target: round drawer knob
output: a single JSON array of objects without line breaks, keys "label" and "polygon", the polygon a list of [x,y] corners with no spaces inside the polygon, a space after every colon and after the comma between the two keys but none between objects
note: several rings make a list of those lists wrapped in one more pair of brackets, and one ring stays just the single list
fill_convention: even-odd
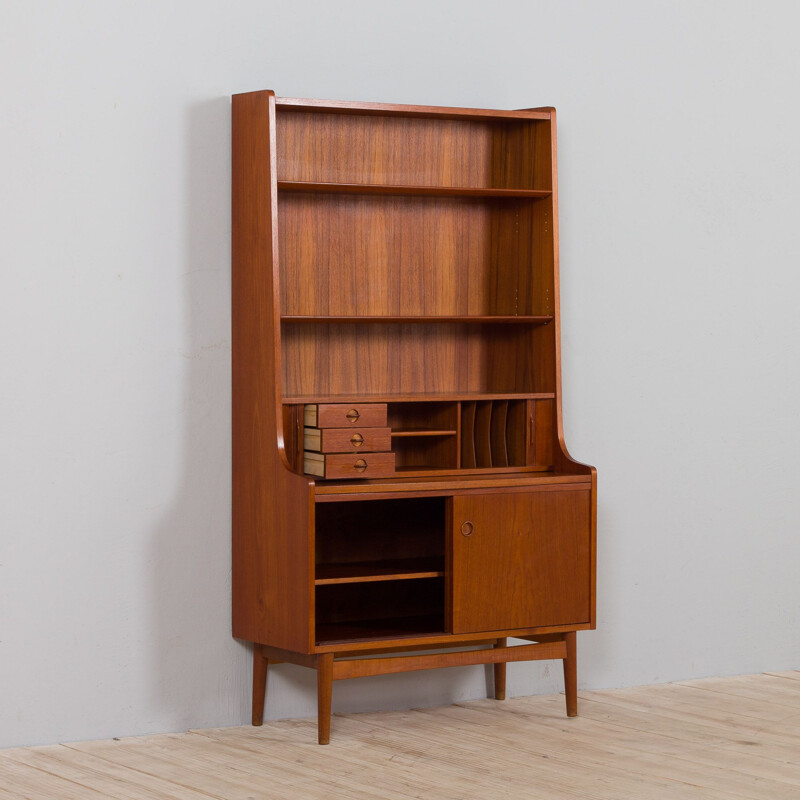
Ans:
[{"label": "round drawer knob", "polygon": [[461,526],[461,532],[463,536],[467,537],[473,534],[474,527],[472,521],[464,521]]},{"label": "round drawer knob", "polygon": [[366,460],[362,459],[358,459],[354,465],[354,469],[359,472],[362,472],[366,470],[368,466]]},{"label": "round drawer knob", "polygon": [[353,447],[357,448],[362,446],[364,442],[363,436],[358,432],[351,437],[350,442]]},{"label": "round drawer knob", "polygon": [[357,409],[351,409],[346,413],[346,418],[350,423],[354,423],[360,418],[360,414]]}]

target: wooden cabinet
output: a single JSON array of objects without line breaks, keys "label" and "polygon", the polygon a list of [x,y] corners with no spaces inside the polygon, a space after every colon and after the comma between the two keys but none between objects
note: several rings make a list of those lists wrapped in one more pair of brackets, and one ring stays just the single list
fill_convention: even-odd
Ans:
[{"label": "wooden cabinet", "polygon": [[262,722],[268,663],[291,662],[317,670],[320,743],[329,741],[332,682],[361,676],[469,664],[494,664],[496,698],[504,698],[507,661],[562,659],[569,715],[576,714],[576,632],[595,626],[596,471],[570,458],[562,434],[561,405],[555,110],[548,108],[511,111],[296,100],[265,91],[234,96],[232,183],[233,457],[233,634],[253,644],[253,723]]}]

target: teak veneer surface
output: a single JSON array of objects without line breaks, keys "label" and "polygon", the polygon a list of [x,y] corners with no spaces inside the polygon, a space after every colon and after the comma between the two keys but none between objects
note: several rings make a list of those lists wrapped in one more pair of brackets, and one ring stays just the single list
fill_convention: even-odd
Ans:
[{"label": "teak veneer surface", "polygon": [[277,107],[286,112],[306,112],[343,114],[413,117],[433,119],[445,119],[486,121],[507,119],[528,121],[533,120],[550,120],[552,109],[503,110],[409,105],[301,98],[277,97],[276,101]]}]

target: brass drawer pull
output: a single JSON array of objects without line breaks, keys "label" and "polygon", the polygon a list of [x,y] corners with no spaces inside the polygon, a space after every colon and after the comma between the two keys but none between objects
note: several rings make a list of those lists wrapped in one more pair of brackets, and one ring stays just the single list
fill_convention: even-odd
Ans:
[{"label": "brass drawer pull", "polygon": [[349,422],[354,423],[360,418],[360,414],[357,409],[350,409],[346,415],[346,418]]},{"label": "brass drawer pull", "polygon": [[356,433],[351,437],[350,442],[353,447],[357,448],[362,446],[364,442],[364,438],[360,433]]},{"label": "brass drawer pull", "polygon": [[463,536],[467,537],[471,536],[474,530],[473,522],[469,521],[464,521],[461,526],[461,532]]},{"label": "brass drawer pull", "polygon": [[366,470],[368,466],[367,462],[363,459],[358,459],[354,465],[354,469],[358,471],[358,472],[362,472]]}]

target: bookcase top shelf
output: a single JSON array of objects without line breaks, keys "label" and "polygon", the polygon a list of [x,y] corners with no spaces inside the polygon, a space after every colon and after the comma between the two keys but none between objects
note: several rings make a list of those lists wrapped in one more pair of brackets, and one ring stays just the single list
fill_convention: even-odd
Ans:
[{"label": "bookcase top shelf", "polygon": [[450,186],[438,185],[415,185],[384,183],[363,183],[323,182],[278,180],[278,189],[285,191],[360,194],[436,196],[459,197],[520,198],[542,198],[550,196],[552,192],[548,189]]},{"label": "bookcase top shelf", "polygon": [[550,120],[554,109],[550,108],[506,110],[391,104],[368,102],[321,100],[316,99],[300,98],[276,97],[276,110],[281,111],[311,112],[322,113],[368,115],[419,117],[426,118],[479,120],[488,121],[516,120],[521,121]]}]

